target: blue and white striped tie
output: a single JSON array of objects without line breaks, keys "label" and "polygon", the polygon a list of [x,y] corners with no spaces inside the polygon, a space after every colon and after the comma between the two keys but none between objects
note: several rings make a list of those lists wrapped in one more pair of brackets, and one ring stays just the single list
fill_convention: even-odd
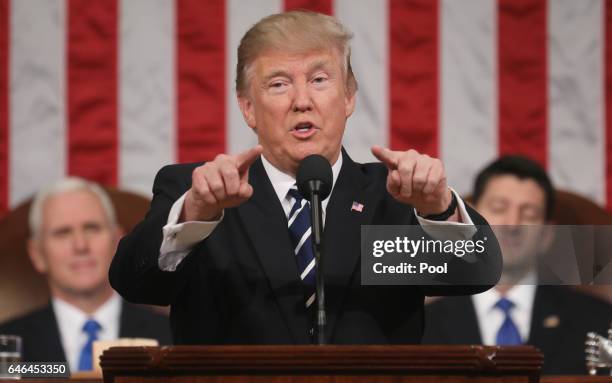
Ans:
[{"label": "blue and white striped tie", "polygon": [[296,199],[288,216],[288,227],[296,258],[299,273],[306,292],[305,303],[307,309],[314,308],[313,304],[316,296],[316,268],[312,245],[311,226],[311,214],[310,203],[304,199],[297,189],[293,188],[289,190],[288,195]]}]

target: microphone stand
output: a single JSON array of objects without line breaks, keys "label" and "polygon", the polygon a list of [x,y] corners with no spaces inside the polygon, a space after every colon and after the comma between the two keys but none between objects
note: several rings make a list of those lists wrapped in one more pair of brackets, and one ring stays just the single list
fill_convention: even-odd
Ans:
[{"label": "microphone stand", "polygon": [[311,193],[310,192],[311,212],[313,253],[314,255],[316,268],[316,300],[317,304],[316,311],[317,345],[323,345],[327,344],[325,333],[326,323],[325,298],[324,284],[322,235],[323,231],[322,212],[322,203],[319,192],[321,185],[321,181],[317,180],[309,181]]}]

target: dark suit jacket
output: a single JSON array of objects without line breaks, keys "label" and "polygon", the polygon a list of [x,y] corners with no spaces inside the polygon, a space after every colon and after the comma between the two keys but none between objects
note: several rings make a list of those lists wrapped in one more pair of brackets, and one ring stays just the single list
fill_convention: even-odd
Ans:
[{"label": "dark suit jacket", "polygon": [[[312,325],[305,308],[305,296],[299,276],[287,227],[287,219],[259,158],[249,169],[249,180],[254,190],[253,198],[236,208],[226,209],[224,218],[208,238],[198,244],[180,264],[175,272],[162,272],[158,266],[159,251],[162,240],[162,231],[173,203],[190,188],[192,171],[198,164],[166,166],[158,174],[153,186],[154,196],[146,218],[121,240],[110,270],[111,285],[128,301],[164,305],[171,304],[171,324],[175,342],[191,344],[303,344],[312,343],[308,332]],[[426,289],[413,286],[360,286],[360,226],[370,224],[417,224],[413,209],[394,200],[386,191],[387,169],[380,164],[357,165],[343,152],[343,164],[327,207],[324,233],[327,324],[327,337],[331,343],[377,344],[400,343],[419,343],[423,327],[423,302],[425,293],[468,293],[485,290],[488,286],[432,288]],[[489,274],[496,281],[501,270],[501,257],[496,250],[468,268],[480,275]],[[363,204],[363,212],[350,211],[354,200]],[[477,224],[487,224],[478,214],[470,210],[471,217]],[[495,237],[487,228],[476,235]],[[491,247],[498,249],[496,241],[488,241]]]},{"label": "dark suit jacket", "polygon": [[[22,336],[23,361],[49,361],[66,362],[66,357],[61,342],[58,324],[51,303],[49,305],[20,317],[11,320],[0,325],[0,333]],[[161,345],[171,344],[171,338],[168,320],[165,316],[153,312],[149,310],[137,307],[128,303],[123,303],[120,320],[119,337],[140,337],[157,339]]]},{"label": "dark suit jacket", "polygon": [[[586,374],[584,345],[587,332],[594,331],[606,336],[612,317],[612,306],[606,302],[568,287],[556,286],[539,286],[536,291],[533,308],[529,338],[527,343],[536,347],[542,351],[545,357],[543,374]],[[426,306],[427,327],[423,339],[423,344],[478,344],[482,343],[475,309],[471,297],[453,297],[442,299]],[[558,318],[558,325],[552,326]]]}]

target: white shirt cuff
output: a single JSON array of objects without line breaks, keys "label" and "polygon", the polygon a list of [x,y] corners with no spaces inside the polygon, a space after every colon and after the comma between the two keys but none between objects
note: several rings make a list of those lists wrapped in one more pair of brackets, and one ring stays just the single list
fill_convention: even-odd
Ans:
[{"label": "white shirt cuff", "polygon": [[434,239],[447,240],[461,240],[471,238],[477,231],[477,229],[467,212],[464,201],[459,196],[454,189],[451,188],[451,191],[456,197],[458,204],[457,208],[459,212],[462,222],[436,221],[426,219],[418,215],[416,209],[414,210],[418,221],[428,235]]},{"label": "white shirt cuff", "polygon": [[218,221],[191,221],[178,223],[186,195],[185,192],[173,205],[169,213],[167,223],[163,228],[163,240],[160,249],[160,254],[158,260],[158,265],[161,270],[166,271],[175,271],[178,266],[182,261],[186,257],[196,244],[207,238],[222,220],[224,216],[224,211]]}]

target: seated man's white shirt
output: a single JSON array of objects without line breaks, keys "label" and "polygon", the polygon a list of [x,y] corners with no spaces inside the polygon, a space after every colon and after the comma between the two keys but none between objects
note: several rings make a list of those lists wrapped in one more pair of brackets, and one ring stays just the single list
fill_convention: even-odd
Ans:
[{"label": "seated man's white shirt", "polygon": [[[185,199],[186,192],[173,204],[168,217],[167,223],[163,228],[163,236],[158,263],[160,270],[167,271],[175,271],[182,260],[186,257],[196,244],[209,236],[223,217],[216,221],[204,222],[194,221],[178,223]],[[464,203],[455,191],[451,189],[457,199],[459,213],[463,222],[445,222],[428,220],[419,216],[415,210],[415,215],[427,234],[434,238],[439,239],[443,238],[453,240],[471,238],[477,230],[468,214]],[[288,216],[294,201],[287,194],[289,190],[296,182],[293,176],[282,172],[276,168],[262,155],[261,157],[264,168],[282,206],[286,216]],[[322,202],[323,222],[325,222],[326,209],[342,165],[342,154],[332,167],[333,181],[331,194]]]},{"label": "seated man's white shirt", "polygon": [[535,272],[530,272],[517,284],[512,287],[502,296],[497,289],[493,288],[471,297],[475,308],[482,341],[484,345],[496,345],[496,340],[497,334],[505,319],[505,314],[499,309],[494,306],[503,296],[515,304],[510,313],[512,320],[516,326],[523,342],[526,342],[529,338],[532,312],[536,289],[537,278]]},{"label": "seated man's white shirt", "polygon": [[90,319],[96,320],[101,326],[98,335],[98,340],[111,340],[119,338],[119,333],[121,310],[121,297],[114,292],[110,299],[97,309],[93,314],[89,315],[71,304],[56,297],[52,297],[52,306],[58,324],[61,342],[69,367],[72,372],[78,371],[80,355],[83,348],[88,338],[87,334],[83,331],[83,327],[86,321]]}]

